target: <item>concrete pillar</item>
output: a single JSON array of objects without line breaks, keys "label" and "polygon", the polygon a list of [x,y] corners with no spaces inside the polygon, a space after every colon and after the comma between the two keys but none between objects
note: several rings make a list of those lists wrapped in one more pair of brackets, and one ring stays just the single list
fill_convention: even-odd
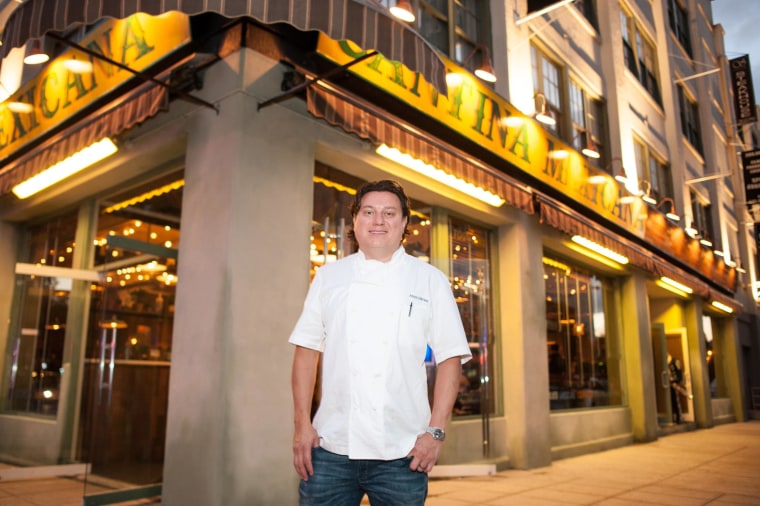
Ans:
[{"label": "concrete pillar", "polygon": [[527,469],[551,465],[550,410],[546,329],[546,308],[542,258],[543,254],[540,226],[536,217],[522,214],[516,224],[501,228],[498,233],[499,250],[498,275],[494,277],[500,282],[499,301],[501,346],[497,363],[501,362],[504,410],[507,418],[507,441],[511,466],[520,469]]},{"label": "concrete pillar", "polygon": [[308,285],[309,239],[312,209],[314,154],[304,118],[277,104],[257,112],[257,103],[280,93],[280,66],[249,50],[243,50],[211,68],[205,78],[204,98],[213,102],[221,97],[219,114],[209,109],[197,110],[188,116],[187,152],[173,348],[162,503],[168,506],[205,505],[295,504],[297,500],[297,476],[292,467],[292,405],[290,389],[291,346],[286,342],[299,314]]},{"label": "concrete pillar", "polygon": [[694,398],[693,406],[696,425],[702,429],[714,426],[711,402],[711,394],[709,380],[709,373],[705,359],[706,353],[703,325],[703,302],[701,298],[694,298],[685,306],[685,322],[687,330],[689,356],[691,367],[691,385]]},{"label": "concrete pillar", "polygon": [[634,439],[639,442],[656,440],[658,427],[656,394],[655,373],[650,325],[649,306],[645,277],[634,275],[624,280],[622,284],[622,300],[619,308],[621,320],[620,329],[622,335],[625,364],[625,377],[632,420],[632,427]]},{"label": "concrete pillar", "polygon": [[[0,350],[7,350],[7,334],[9,329],[7,324],[10,320],[11,305],[14,291],[16,258],[19,238],[18,227],[14,224],[0,221],[0,320],[6,324],[0,325]],[[9,371],[2,370],[7,361],[3,359],[0,363],[0,373],[4,379],[9,376]]]},{"label": "concrete pillar", "polygon": [[721,351],[723,356],[724,374],[724,381],[727,395],[731,400],[734,414],[737,422],[744,422],[746,419],[742,391],[742,380],[744,376],[742,364],[742,352],[739,338],[737,318],[731,317],[715,319],[721,343]]}]

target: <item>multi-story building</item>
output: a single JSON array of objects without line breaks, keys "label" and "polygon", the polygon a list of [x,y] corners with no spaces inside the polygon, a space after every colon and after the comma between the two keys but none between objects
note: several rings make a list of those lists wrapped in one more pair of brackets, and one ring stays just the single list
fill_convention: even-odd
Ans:
[{"label": "multi-story building", "polygon": [[[740,153],[759,148],[753,127],[737,125],[730,66],[708,0],[537,1],[411,0],[415,21],[393,19],[394,1],[333,0],[147,3],[28,0],[21,5],[5,1],[1,78],[6,97],[0,112],[0,316],[1,377],[0,460],[24,464],[89,463],[93,475],[135,485],[161,482],[166,504],[283,504],[295,502],[297,478],[291,466],[290,334],[315,268],[351,253],[349,201],[362,181],[391,177],[402,182],[414,202],[407,249],[449,275],[475,358],[463,367],[461,387],[437,473],[487,472],[495,468],[537,468],[563,457],[656,439],[674,430],[694,430],[747,419],[760,358],[757,317],[758,269],[753,217],[746,206]],[[88,168],[71,168],[68,177],[30,188],[92,145],[106,149]],[[669,387],[670,364],[680,364],[683,390]],[[24,63],[25,56],[43,52],[52,58],[39,66]],[[435,357],[425,357],[433,384]]]}]

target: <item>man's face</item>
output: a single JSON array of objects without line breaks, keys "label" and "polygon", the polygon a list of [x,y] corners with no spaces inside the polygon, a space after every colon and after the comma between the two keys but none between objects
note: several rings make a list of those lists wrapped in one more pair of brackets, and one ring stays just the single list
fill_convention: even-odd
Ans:
[{"label": "man's face", "polygon": [[353,219],[354,234],[361,250],[367,258],[385,262],[389,260],[400,245],[407,220],[403,215],[400,200],[396,195],[390,192],[379,191],[366,193],[362,199],[360,209]]}]

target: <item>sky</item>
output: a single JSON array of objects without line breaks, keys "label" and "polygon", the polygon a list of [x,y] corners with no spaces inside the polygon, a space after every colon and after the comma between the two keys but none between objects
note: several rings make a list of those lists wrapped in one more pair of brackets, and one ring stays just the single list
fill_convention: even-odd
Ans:
[{"label": "sky", "polygon": [[712,0],[713,22],[723,26],[725,32],[724,41],[726,55],[729,60],[745,54],[749,54],[756,102],[760,96],[760,0]]}]

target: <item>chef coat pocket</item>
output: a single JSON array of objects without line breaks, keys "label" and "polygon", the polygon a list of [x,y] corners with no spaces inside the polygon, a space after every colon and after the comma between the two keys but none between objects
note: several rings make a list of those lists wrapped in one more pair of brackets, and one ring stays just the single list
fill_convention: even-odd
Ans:
[{"label": "chef coat pocket", "polygon": [[430,318],[429,302],[409,297],[402,308],[400,316],[400,330],[399,337],[402,342],[401,346],[411,346],[418,352],[424,356],[426,350],[428,329]]}]

